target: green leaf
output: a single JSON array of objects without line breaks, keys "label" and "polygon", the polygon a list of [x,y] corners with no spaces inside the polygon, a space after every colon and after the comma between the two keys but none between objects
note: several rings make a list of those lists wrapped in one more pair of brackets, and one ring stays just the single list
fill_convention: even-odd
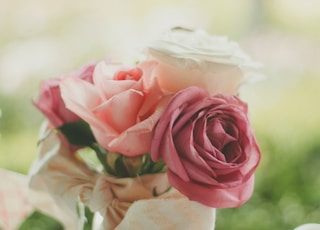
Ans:
[{"label": "green leaf", "polygon": [[79,122],[75,122],[67,123],[57,129],[62,132],[65,137],[66,137],[70,144],[78,146],[90,146],[96,141],[91,130],[89,125],[86,122],[82,121],[77,121]]},{"label": "green leaf", "polygon": [[86,221],[84,225],[83,230],[91,230],[93,226],[93,222],[94,214],[86,205],[85,209],[85,213]]},{"label": "green leaf", "polygon": [[155,173],[164,172],[166,170],[166,166],[165,162],[161,159],[157,162],[153,162],[153,164],[152,168],[151,173]]},{"label": "green leaf", "polygon": [[59,222],[51,217],[46,215],[39,211],[35,211],[26,219],[24,221],[20,226],[18,229],[21,230],[39,229],[54,230],[63,230],[63,227],[60,222]]}]

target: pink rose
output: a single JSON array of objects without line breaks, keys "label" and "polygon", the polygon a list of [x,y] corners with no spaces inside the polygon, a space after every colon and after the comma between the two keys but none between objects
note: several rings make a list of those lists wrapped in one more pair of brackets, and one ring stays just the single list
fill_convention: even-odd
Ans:
[{"label": "pink rose", "polygon": [[86,66],[80,70],[58,78],[49,80],[42,82],[41,87],[40,94],[37,101],[33,103],[47,118],[50,122],[53,127],[57,128],[63,125],[63,124],[80,120],[80,118],[75,114],[68,109],[66,107],[61,97],[60,87],[59,86],[62,78],[67,77],[82,79],[88,82],[92,82],[92,76],[95,65],[91,64],[91,65]]},{"label": "pink rose", "polygon": [[94,74],[94,84],[89,84],[85,81],[73,78],[66,78],[61,84],[62,96],[68,108],[75,113],[90,125],[92,131],[98,143],[106,149],[112,152],[117,152],[129,156],[135,156],[143,154],[150,150],[151,137],[153,128],[161,114],[161,107],[157,104],[162,98],[162,93],[156,81],[146,81],[146,76],[151,74],[156,64],[153,62],[146,62],[140,63],[136,68],[126,68],[120,65],[102,62],[97,65]]},{"label": "pink rose", "polygon": [[163,38],[150,44],[147,50],[147,55],[150,60],[155,60],[159,63],[153,75],[158,78],[160,87],[167,91],[174,93],[191,86],[197,86],[207,90],[212,95],[219,93],[237,94],[239,88],[241,84],[248,80],[249,75],[251,75],[259,65],[251,60],[239,47],[237,43],[230,41],[225,37],[221,36],[211,36],[202,30],[192,31],[180,29],[176,29],[164,34]]},{"label": "pink rose", "polygon": [[220,208],[236,207],[241,205],[249,199],[253,191],[254,177],[254,172],[260,160],[260,151],[258,147],[247,117],[247,105],[236,96],[219,94],[211,97],[207,91],[197,87],[191,87],[179,92],[171,98],[167,107],[155,128],[151,151],[152,160],[156,161],[162,158],[167,163],[169,181],[174,187],[190,199],[211,207]]}]

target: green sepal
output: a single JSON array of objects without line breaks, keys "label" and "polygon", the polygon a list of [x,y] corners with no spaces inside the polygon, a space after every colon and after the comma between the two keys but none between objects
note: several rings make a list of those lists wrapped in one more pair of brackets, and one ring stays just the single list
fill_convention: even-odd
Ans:
[{"label": "green sepal", "polygon": [[58,130],[62,132],[62,134],[66,137],[70,144],[77,146],[90,146],[96,141],[91,130],[89,124],[83,121],[77,121],[79,122],[75,122],[67,123],[59,127]]},{"label": "green sepal", "polygon": [[116,159],[115,164],[115,173],[117,177],[121,178],[130,177],[126,167],[123,161],[124,156],[122,155],[118,155],[120,156]]},{"label": "green sepal", "polygon": [[150,154],[151,153],[147,153],[145,156],[145,160],[141,170],[141,175],[146,174],[153,174],[163,172],[166,170],[166,166],[165,162],[161,159],[160,160],[156,162],[152,161]]},{"label": "green sepal", "polygon": [[152,168],[151,173],[158,173],[166,171],[166,166],[165,162],[161,159],[159,161],[155,162],[153,162],[153,164]]}]

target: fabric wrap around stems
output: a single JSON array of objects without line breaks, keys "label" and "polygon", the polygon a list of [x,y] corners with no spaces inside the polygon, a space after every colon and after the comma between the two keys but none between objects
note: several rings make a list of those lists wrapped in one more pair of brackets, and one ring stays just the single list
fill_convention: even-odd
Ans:
[{"label": "fabric wrap around stems", "polygon": [[91,211],[100,213],[103,219],[103,224],[96,229],[115,229],[119,230],[126,229],[145,229],[213,229],[215,221],[215,209],[204,206],[196,202],[190,201],[176,190],[170,187],[166,173],[149,174],[134,178],[116,178],[97,171],[89,167],[72,153],[70,151],[67,145],[59,138],[57,133],[49,130],[48,126],[45,122],[41,128],[40,137],[40,143],[38,156],[31,168],[29,175],[29,200],[34,207],[58,220],[64,225],[65,229],[82,229],[85,219],[78,214],[78,207],[79,201],[83,204],[89,207]]}]

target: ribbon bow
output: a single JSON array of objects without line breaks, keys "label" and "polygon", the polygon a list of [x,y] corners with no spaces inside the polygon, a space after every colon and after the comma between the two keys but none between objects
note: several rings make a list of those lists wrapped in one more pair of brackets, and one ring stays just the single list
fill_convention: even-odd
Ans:
[{"label": "ribbon bow", "polygon": [[49,132],[45,124],[41,130],[41,142],[38,156],[31,168],[29,175],[29,199],[32,205],[41,211],[57,219],[64,225],[65,229],[83,229],[84,218],[79,218],[77,210],[79,201],[90,208],[92,212],[99,213],[102,217],[103,223],[96,228],[105,230],[148,229],[201,229],[205,230],[214,228],[215,218],[215,209],[210,208],[195,202],[189,200],[176,190],[170,187],[166,173],[149,174],[134,178],[116,178],[92,169],[82,161],[77,158],[70,151],[67,145],[59,138],[57,133]]}]

